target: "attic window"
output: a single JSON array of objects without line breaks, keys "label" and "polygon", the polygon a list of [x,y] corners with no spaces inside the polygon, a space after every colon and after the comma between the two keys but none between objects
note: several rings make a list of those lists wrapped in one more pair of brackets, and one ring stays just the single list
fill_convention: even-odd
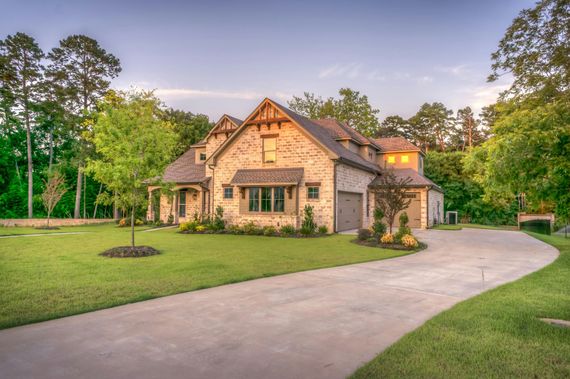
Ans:
[{"label": "attic window", "polygon": [[388,163],[393,164],[396,162],[395,156],[388,156]]},{"label": "attic window", "polygon": [[262,139],[263,147],[263,162],[266,163],[274,163],[276,159],[276,138],[264,138]]},{"label": "attic window", "polygon": [[206,159],[206,153],[200,153],[199,156],[200,161],[205,161]]},{"label": "attic window", "polygon": [[409,156],[407,155],[402,155],[401,158],[401,163],[408,163],[409,161]]}]

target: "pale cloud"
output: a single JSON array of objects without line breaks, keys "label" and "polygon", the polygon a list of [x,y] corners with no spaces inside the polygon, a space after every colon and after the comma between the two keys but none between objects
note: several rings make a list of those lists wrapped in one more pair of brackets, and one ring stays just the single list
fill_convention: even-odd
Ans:
[{"label": "pale cloud", "polygon": [[476,87],[472,93],[473,99],[472,105],[476,108],[481,108],[487,105],[495,103],[500,93],[506,90],[510,87],[510,84],[496,84],[498,85]]},{"label": "pale cloud", "polygon": [[207,90],[187,88],[158,88],[153,91],[158,97],[173,98],[206,98],[229,99],[236,99],[249,100],[263,97],[263,94],[253,91],[238,91],[216,90]]},{"label": "pale cloud", "polygon": [[461,65],[451,66],[436,66],[435,69],[436,71],[444,73],[460,78],[465,79],[471,76],[472,72],[468,65],[464,64],[459,64]]},{"label": "pale cloud", "polygon": [[416,79],[417,83],[422,85],[432,83],[434,80],[434,78],[430,76],[421,76],[423,77],[419,77]]},{"label": "pale cloud", "polygon": [[350,78],[354,78],[358,77],[360,72],[361,64],[353,62],[354,63],[342,64],[336,64],[332,66],[326,68],[320,71],[318,76],[320,79],[324,79],[338,77],[342,77],[346,76]]},{"label": "pale cloud", "polygon": [[366,78],[371,81],[385,81],[386,79],[386,77],[380,74],[378,70],[375,70],[367,74]]}]

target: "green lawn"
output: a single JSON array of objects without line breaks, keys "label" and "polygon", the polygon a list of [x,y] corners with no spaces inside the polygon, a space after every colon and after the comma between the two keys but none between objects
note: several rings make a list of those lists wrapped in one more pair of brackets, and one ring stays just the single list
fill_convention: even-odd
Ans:
[{"label": "green lawn", "polygon": [[562,252],[559,258],[552,264],[541,270],[512,283],[500,287],[463,302],[433,318],[417,330],[408,334],[354,374],[353,378],[511,378],[570,378],[570,329],[552,326],[540,321],[541,317],[570,320],[570,240],[555,236],[531,235],[556,247]]},{"label": "green lawn", "polygon": [[[406,252],[365,247],[350,243],[353,236],[341,235],[310,239],[276,238],[257,236],[211,235],[185,235],[176,233],[175,228],[143,233],[137,232],[137,244],[149,245],[161,250],[161,255],[143,258],[105,258],[97,255],[107,248],[129,244],[130,228],[118,228],[114,225],[91,226],[62,228],[61,232],[76,231],[90,232],[85,234],[6,238],[0,240],[0,328],[5,328],[95,310],[172,294],[257,278],[292,272],[389,258],[406,254]],[[3,228],[1,232],[26,233],[25,228]]]}]

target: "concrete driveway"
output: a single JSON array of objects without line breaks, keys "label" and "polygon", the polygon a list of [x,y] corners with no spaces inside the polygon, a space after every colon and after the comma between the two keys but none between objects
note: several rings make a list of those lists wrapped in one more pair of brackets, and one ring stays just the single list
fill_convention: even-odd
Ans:
[{"label": "concrete driveway", "polygon": [[417,233],[430,247],[425,251],[401,258],[286,275],[176,295],[71,317],[0,331],[0,377],[9,378],[320,378],[342,378],[436,314],[463,300],[488,289],[519,278],[552,262],[559,253],[553,248],[520,232],[465,229],[461,231],[424,231]]}]

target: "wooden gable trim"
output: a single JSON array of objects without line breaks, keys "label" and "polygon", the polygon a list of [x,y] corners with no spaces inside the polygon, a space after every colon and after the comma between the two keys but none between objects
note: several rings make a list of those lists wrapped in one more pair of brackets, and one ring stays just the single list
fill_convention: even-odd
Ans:
[{"label": "wooden gable trim", "polygon": [[305,182],[305,186],[308,187],[319,187],[321,186],[321,182]]},{"label": "wooden gable trim", "polygon": [[262,138],[275,138],[279,137],[279,134],[277,133],[273,134],[262,134],[261,133],[260,138],[264,139]]}]

